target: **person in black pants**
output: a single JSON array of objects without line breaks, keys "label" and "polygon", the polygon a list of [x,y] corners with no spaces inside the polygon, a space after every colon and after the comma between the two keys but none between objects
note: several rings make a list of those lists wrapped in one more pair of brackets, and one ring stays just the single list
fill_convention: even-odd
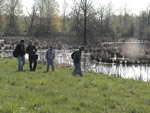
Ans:
[{"label": "person in black pants", "polygon": [[[35,46],[31,44],[33,43],[31,41],[26,49],[26,53],[30,54],[29,55],[29,63],[30,71],[35,71],[36,70],[37,62],[37,55],[36,54],[37,50]],[[32,68],[32,64],[33,62],[34,66]]]},{"label": "person in black pants", "polygon": [[79,74],[82,78],[83,76],[81,69],[81,55],[83,50],[84,52],[84,47],[80,47],[82,48],[79,48],[79,50],[73,52],[71,56],[73,60],[74,64],[74,68],[75,66],[73,73],[72,71],[72,75]]}]

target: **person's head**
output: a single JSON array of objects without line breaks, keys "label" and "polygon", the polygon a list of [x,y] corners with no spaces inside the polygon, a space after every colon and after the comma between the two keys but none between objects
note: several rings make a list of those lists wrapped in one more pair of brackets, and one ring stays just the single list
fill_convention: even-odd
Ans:
[{"label": "person's head", "polygon": [[52,46],[49,46],[50,50],[54,49],[52,47]]},{"label": "person's head", "polygon": [[24,45],[24,40],[22,40],[21,39],[20,44]]},{"label": "person's head", "polygon": [[84,51],[84,47],[80,47],[79,49],[80,51]]},{"label": "person's head", "polygon": [[30,40],[29,45],[32,46],[32,42]]}]

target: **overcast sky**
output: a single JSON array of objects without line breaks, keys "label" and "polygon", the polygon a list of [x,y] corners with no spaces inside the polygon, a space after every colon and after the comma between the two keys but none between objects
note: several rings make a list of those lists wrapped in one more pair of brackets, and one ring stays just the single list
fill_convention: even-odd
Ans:
[{"label": "overcast sky", "polygon": [[[126,5],[126,6],[128,9],[128,10],[130,13],[139,14],[140,11],[142,10],[146,10],[146,6],[147,8],[148,4],[150,9],[150,0],[92,0],[94,5],[97,6],[99,5],[97,4],[104,4],[104,5],[109,2],[112,2],[113,6],[113,9],[117,12]],[[23,0],[24,11],[26,15],[26,9],[27,7],[29,11],[31,6],[32,6],[33,0]],[[59,4],[59,10],[61,13],[62,5],[64,0],[56,0]],[[74,0],[66,0],[69,5],[68,4],[68,8],[69,10],[72,6]]]}]

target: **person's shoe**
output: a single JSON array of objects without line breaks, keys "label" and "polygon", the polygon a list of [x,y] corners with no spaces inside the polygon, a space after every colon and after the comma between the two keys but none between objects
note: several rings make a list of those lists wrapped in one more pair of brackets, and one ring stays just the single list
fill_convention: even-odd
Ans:
[{"label": "person's shoe", "polygon": [[83,75],[80,75],[80,77],[83,77]]}]

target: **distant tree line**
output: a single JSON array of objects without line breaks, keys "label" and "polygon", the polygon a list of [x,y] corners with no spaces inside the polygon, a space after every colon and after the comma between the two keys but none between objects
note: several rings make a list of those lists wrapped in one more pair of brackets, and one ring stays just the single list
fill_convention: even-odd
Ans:
[{"label": "distant tree line", "polygon": [[147,7],[147,10],[141,10],[140,15],[133,15],[128,11],[126,6],[119,10],[120,13],[116,14],[113,7],[113,4],[110,2],[104,5],[100,4],[99,3],[99,7],[95,8],[92,0],[75,0],[73,5],[71,11],[68,12],[68,3],[64,0],[63,5],[62,12],[61,10],[59,14],[58,7],[59,9],[58,3],[54,0],[35,0],[30,11],[29,12],[27,8],[28,15],[23,15],[23,6],[21,0],[0,0],[0,36],[12,36],[21,35],[25,36],[46,37],[71,37],[65,39],[75,40],[84,44],[93,43],[100,41],[110,41],[127,40],[132,37],[135,37],[141,40],[150,40],[150,7]]}]

